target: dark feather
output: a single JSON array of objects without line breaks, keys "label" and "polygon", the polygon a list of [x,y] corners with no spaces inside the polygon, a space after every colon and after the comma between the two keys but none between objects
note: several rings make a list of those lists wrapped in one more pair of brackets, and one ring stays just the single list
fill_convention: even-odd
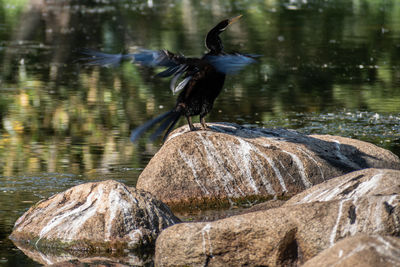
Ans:
[{"label": "dark feather", "polygon": [[162,114],[157,117],[146,122],[140,126],[132,130],[130,138],[131,141],[134,142],[147,130],[159,122],[162,121],[173,114],[173,112],[172,110]]},{"label": "dark feather", "polygon": [[[173,127],[180,117],[182,115],[178,112],[175,112],[173,113],[165,119],[165,120],[153,133],[150,137],[150,140],[153,141],[159,136],[160,136],[163,131],[168,128],[169,129],[170,129],[172,124],[172,128]],[[169,133],[169,132],[167,131],[164,136],[164,140]]]}]

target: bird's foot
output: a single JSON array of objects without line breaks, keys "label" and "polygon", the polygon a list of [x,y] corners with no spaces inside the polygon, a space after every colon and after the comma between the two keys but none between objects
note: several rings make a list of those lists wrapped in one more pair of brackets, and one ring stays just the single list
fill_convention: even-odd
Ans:
[{"label": "bird's foot", "polygon": [[193,126],[190,126],[189,124],[190,131],[195,131],[199,130],[199,129]]},{"label": "bird's foot", "polygon": [[201,129],[206,131],[211,129],[210,128],[210,126],[209,128],[206,124],[202,124],[202,128]]},{"label": "bird's foot", "polygon": [[200,123],[202,127],[202,129],[206,131],[207,130],[209,130],[209,128],[206,123],[204,117],[205,116],[200,116]]}]

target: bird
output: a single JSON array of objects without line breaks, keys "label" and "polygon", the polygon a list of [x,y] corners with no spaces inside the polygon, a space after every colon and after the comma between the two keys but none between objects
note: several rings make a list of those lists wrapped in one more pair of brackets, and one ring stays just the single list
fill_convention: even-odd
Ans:
[{"label": "bird", "polygon": [[170,88],[174,94],[180,92],[177,98],[176,104],[174,108],[148,121],[132,130],[130,140],[134,143],[149,129],[159,123],[161,123],[149,138],[153,141],[164,132],[163,143],[182,115],[185,117],[192,132],[198,129],[192,124],[191,116],[199,116],[202,129],[207,131],[208,127],[205,121],[205,116],[212,110],[215,100],[223,89],[226,74],[235,74],[247,65],[254,63],[259,55],[235,53],[226,53],[219,35],[226,30],[228,26],[234,23],[240,19],[242,15],[231,18],[222,20],[207,33],[205,40],[205,45],[208,51],[200,58],[192,57],[186,57],[181,54],[171,52],[167,50],[157,50],[139,49],[138,52],[130,54],[109,54],[87,49],[81,52],[87,56],[81,59],[90,65],[113,66],[118,66],[121,62],[126,60],[149,67],[165,67],[166,69],[156,75],[159,77],[172,77],[170,84]]}]

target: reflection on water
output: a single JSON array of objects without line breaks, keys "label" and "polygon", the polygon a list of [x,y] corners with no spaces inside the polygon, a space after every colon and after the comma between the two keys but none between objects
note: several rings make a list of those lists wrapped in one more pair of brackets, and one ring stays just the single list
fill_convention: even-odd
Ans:
[{"label": "reflection on water", "polygon": [[205,51],[203,39],[208,29],[221,19],[243,14],[242,20],[222,34],[225,50],[261,54],[260,62],[227,79],[224,89],[207,121],[226,121],[265,127],[281,127],[294,128],[306,133],[336,134],[366,140],[389,149],[400,155],[400,4],[397,0],[380,1],[366,0],[298,1],[294,0],[214,1],[174,0],[162,1],[99,1],[45,0],[1,0],[0,5],[0,259],[0,265],[13,266],[16,261],[31,265],[35,264],[14,250],[7,238],[14,222],[32,203],[77,184],[92,180],[116,179],[133,186],[141,171],[160,145],[148,143],[143,137],[137,145],[132,145],[128,139],[130,130],[174,105],[175,99],[169,91],[168,81],[154,77],[154,71],[127,63],[116,69],[81,66],[77,60],[80,48],[92,48],[114,53],[125,52],[138,47],[154,49],[164,48],[190,56],[199,56]]}]

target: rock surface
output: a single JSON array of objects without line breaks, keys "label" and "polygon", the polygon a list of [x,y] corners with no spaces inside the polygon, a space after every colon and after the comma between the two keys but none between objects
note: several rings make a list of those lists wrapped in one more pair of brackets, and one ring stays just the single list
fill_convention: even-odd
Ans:
[{"label": "rock surface", "polygon": [[400,239],[397,237],[373,235],[375,236],[361,235],[357,235],[357,236],[346,238],[340,241],[332,247],[323,251],[315,257],[305,263],[302,267],[331,267],[335,266],[348,267],[377,267],[400,266]]},{"label": "rock surface", "polygon": [[293,264],[300,264],[310,259],[323,250],[333,246],[336,242],[348,236],[352,236],[358,233],[389,235],[400,235],[400,229],[400,198],[397,194],[386,196],[371,196],[354,199],[347,199],[307,203],[282,207],[235,216],[213,222],[191,223],[183,223],[172,226],[164,230],[157,239],[156,246],[155,265],[160,266],[253,266],[257,265],[272,266],[285,266]]},{"label": "rock surface", "polygon": [[293,197],[285,203],[286,206],[295,204],[319,201],[326,201],[353,198],[354,199],[366,196],[379,195],[387,195],[400,194],[400,170],[378,169],[371,168],[353,172],[324,182],[304,191]]},{"label": "rock surface", "polygon": [[170,211],[168,207],[161,202],[155,199],[148,193],[134,188],[130,188],[119,182],[108,180],[108,181],[78,185],[64,192],[55,195],[46,200],[40,202],[33,206],[22,216],[17,220],[10,238],[16,242],[30,243],[36,247],[53,248],[63,248],[69,250],[104,251],[130,249],[143,249],[153,244],[161,230],[180,221]]},{"label": "rock surface", "polygon": [[291,130],[279,129],[252,129],[233,124],[225,123],[221,124],[210,124],[210,130],[189,132],[187,126],[179,128],[173,132],[158,153],[154,156],[140,176],[136,187],[145,190],[151,193],[171,207],[182,206],[198,205],[210,201],[229,201],[246,198],[250,196],[258,196],[266,199],[277,196],[291,196],[295,194],[331,178],[353,171],[371,167],[378,168],[400,169],[400,159],[389,151],[368,143],[352,139],[335,136],[323,135],[304,135]]},{"label": "rock surface", "polygon": [[78,266],[93,267],[97,266],[101,267],[108,266],[106,267],[116,266],[120,267],[125,266],[151,266],[153,262],[151,253],[143,255],[139,255],[131,252],[119,253],[115,255],[112,253],[99,253],[99,255],[89,252],[87,253],[80,251],[49,250],[41,251],[28,246],[23,247],[19,244],[17,247],[28,257],[38,263],[45,266],[58,266],[63,267],[72,266],[76,267]]}]

